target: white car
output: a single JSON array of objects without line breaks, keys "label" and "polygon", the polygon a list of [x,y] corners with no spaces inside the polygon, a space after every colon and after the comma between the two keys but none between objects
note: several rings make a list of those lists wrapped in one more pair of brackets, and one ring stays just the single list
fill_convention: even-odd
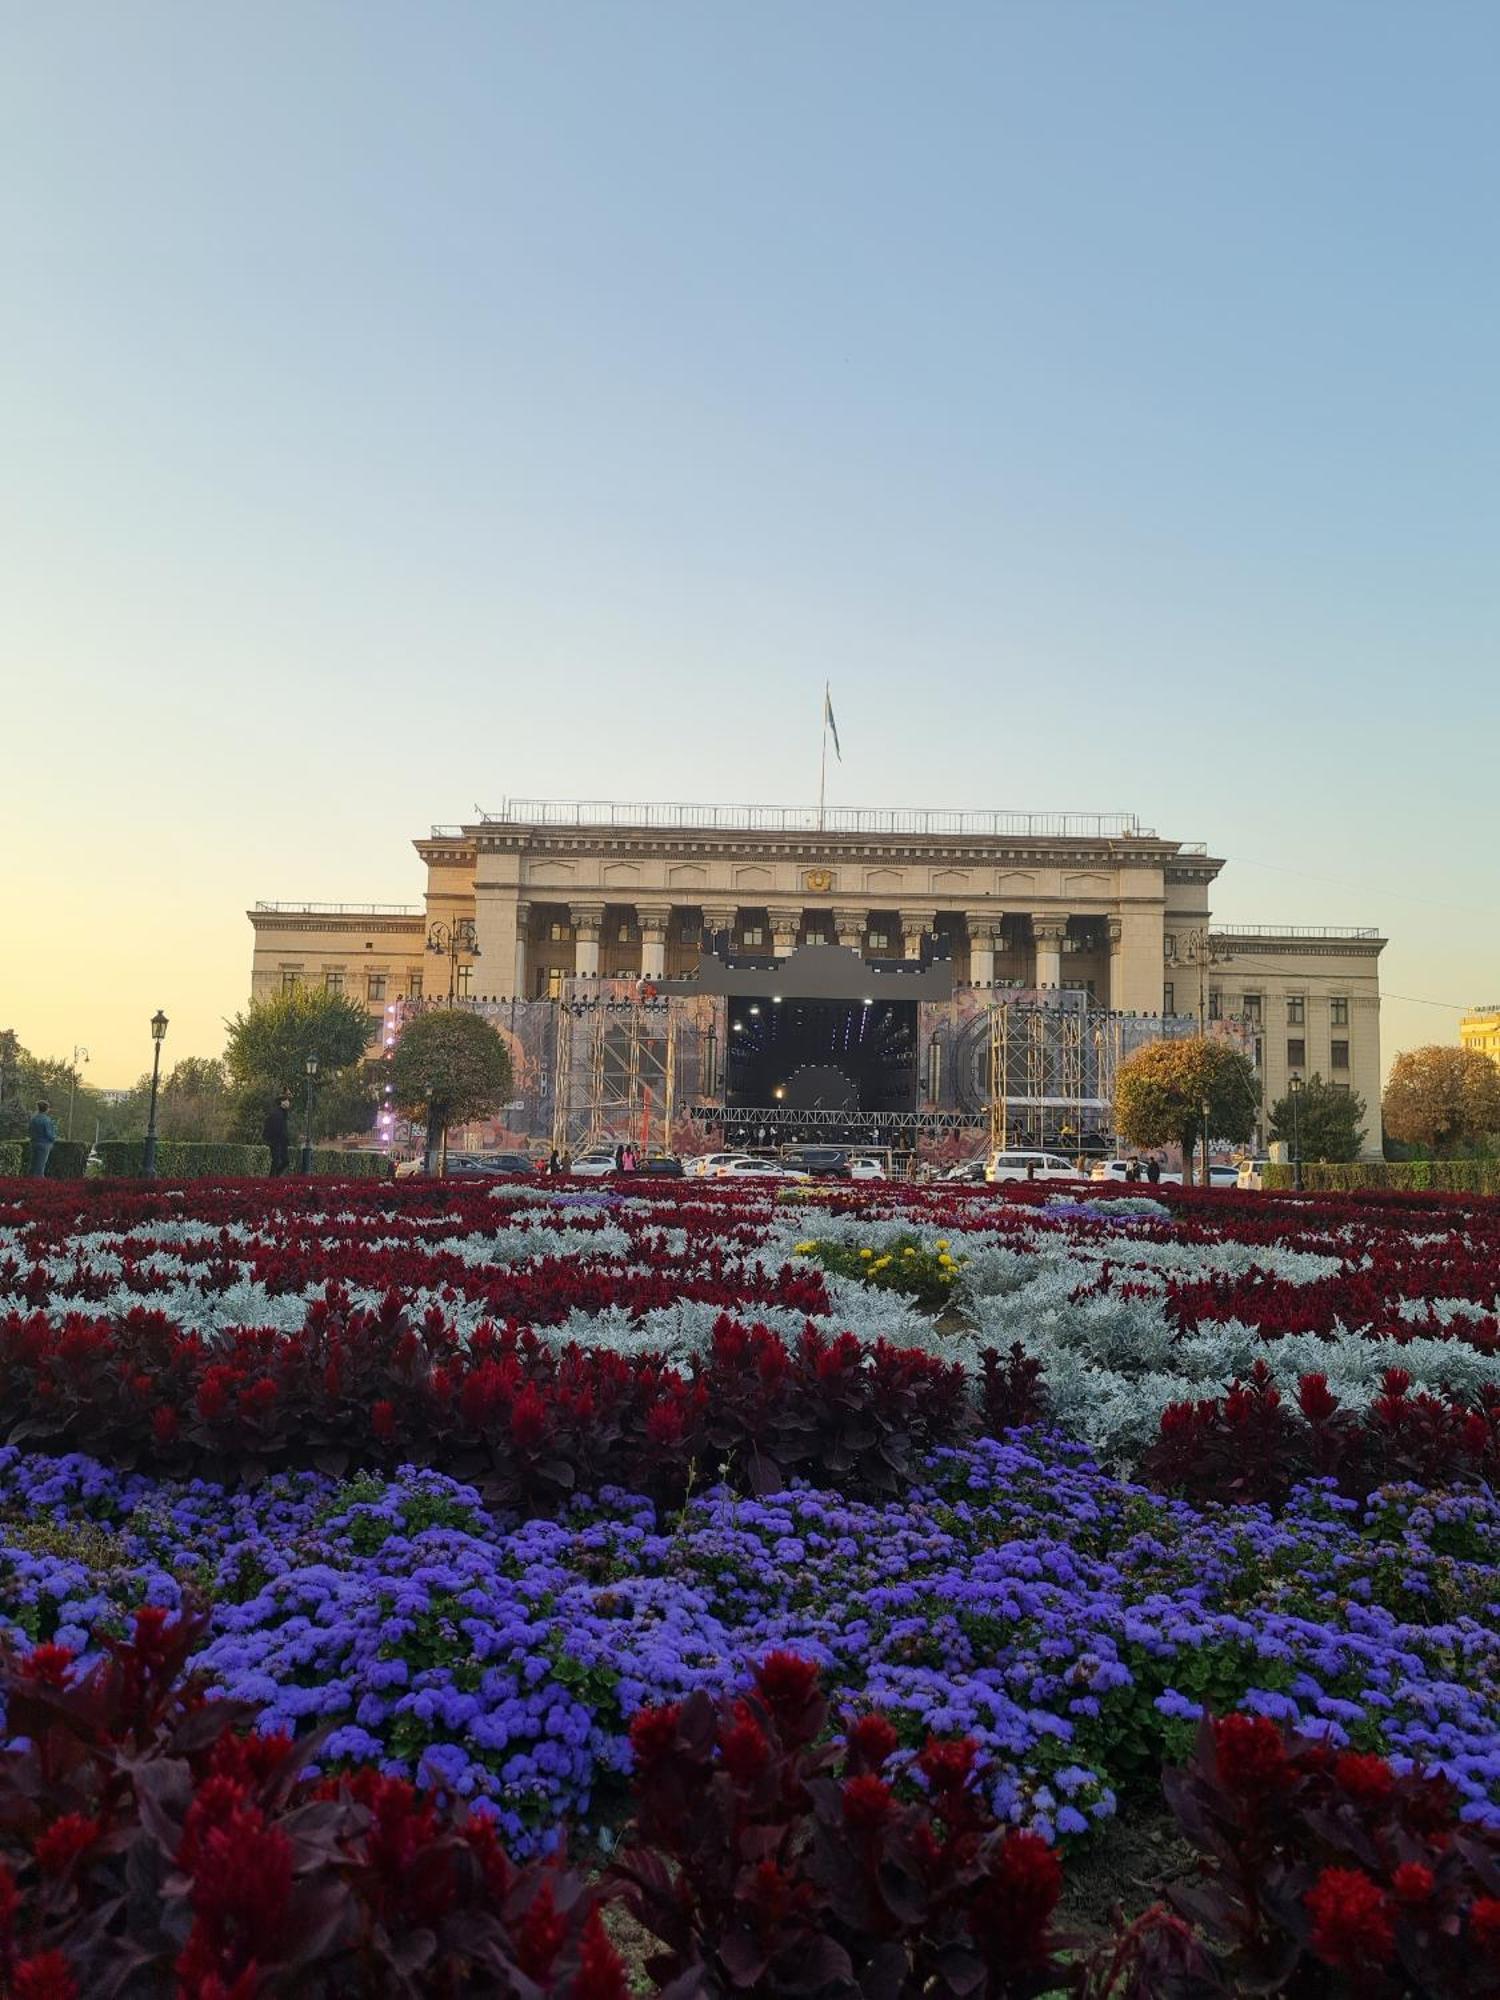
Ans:
[{"label": "white car", "polygon": [[599,1147],[584,1153],[574,1160],[571,1169],[573,1176],[581,1178],[603,1178],[615,1172],[615,1149]]},{"label": "white car", "polygon": [[1211,1163],[1209,1169],[1209,1186],[1214,1187],[1238,1187],[1240,1170],[1237,1166],[1225,1163]]},{"label": "white car", "polygon": [[720,1151],[706,1154],[692,1159],[687,1163],[686,1171],[689,1176],[703,1178],[716,1178],[730,1162],[746,1156],[737,1153]]},{"label": "white car", "polygon": [[862,1181],[883,1180],[887,1178],[884,1165],[877,1159],[855,1156],[848,1161],[849,1176],[852,1181]]},{"label": "white car", "polygon": [[996,1151],[989,1157],[985,1170],[985,1180],[992,1184],[1034,1180],[1043,1181],[1081,1178],[1079,1171],[1072,1162],[1063,1156],[1039,1151]]},{"label": "white car", "polygon": [[786,1166],[775,1160],[747,1156],[731,1160],[720,1171],[718,1177],[732,1180],[757,1179],[806,1183],[812,1178],[809,1174]]},{"label": "white car", "polygon": [[985,1180],[986,1170],[986,1161],[981,1158],[956,1164],[945,1171],[939,1178],[944,1182],[961,1183],[977,1183]]},{"label": "white car", "polygon": [[1236,1185],[1240,1190],[1259,1191],[1264,1187],[1264,1171],[1271,1162],[1264,1158],[1249,1158],[1240,1162],[1236,1172]]}]

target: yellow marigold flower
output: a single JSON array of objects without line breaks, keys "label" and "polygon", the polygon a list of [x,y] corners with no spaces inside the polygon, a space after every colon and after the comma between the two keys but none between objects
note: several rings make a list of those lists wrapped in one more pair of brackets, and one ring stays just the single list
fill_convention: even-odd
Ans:
[{"label": "yellow marigold flower", "polygon": [[862,1248],[859,1253],[860,1259],[869,1259],[873,1257],[873,1250],[869,1248]]},{"label": "yellow marigold flower", "polygon": [[812,1253],[816,1247],[815,1242],[809,1240],[800,1243],[794,1247],[794,1254],[803,1255]]},{"label": "yellow marigold flower", "polygon": [[953,1267],[954,1261],[949,1254],[945,1251],[938,1256],[937,1261],[940,1266],[945,1267]]}]

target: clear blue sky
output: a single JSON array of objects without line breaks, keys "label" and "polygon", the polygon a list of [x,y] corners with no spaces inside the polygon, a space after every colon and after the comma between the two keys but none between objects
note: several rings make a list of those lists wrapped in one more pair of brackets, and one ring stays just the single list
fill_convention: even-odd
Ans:
[{"label": "clear blue sky", "polygon": [[[412,833],[513,793],[808,801],[815,791],[820,683],[831,676],[844,744],[838,801],[1120,810],[1230,857],[1216,906],[1225,918],[1382,924],[1391,992],[1462,1004],[1499,989],[1492,847],[1500,433],[1497,411],[1500,8],[1485,4],[1254,3],[695,4],[12,3],[0,76],[0,626],[9,858],[0,885],[0,1013],[45,1053],[89,1043],[97,1082],[123,1082],[144,1064],[150,1011],[173,1014],[173,1053],[212,1052],[246,985],[254,897],[416,898]],[[1386,1048],[1453,1036],[1457,1012],[1391,1000]]]}]

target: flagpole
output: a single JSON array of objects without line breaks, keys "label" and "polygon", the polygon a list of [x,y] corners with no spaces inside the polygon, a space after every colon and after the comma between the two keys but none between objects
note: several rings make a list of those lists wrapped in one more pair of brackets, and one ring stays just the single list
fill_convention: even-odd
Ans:
[{"label": "flagpole", "polygon": [[830,684],[825,680],[825,698],[822,717],[818,828],[821,833],[825,828],[826,808],[826,754],[828,735],[828,714],[831,695]]}]

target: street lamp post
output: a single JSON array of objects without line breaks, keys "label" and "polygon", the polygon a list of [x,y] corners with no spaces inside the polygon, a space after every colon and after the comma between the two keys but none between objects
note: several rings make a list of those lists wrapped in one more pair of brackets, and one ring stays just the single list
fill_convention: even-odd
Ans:
[{"label": "street lamp post", "polygon": [[66,1136],[71,1142],[78,1071],[80,1060],[86,1065],[89,1060],[89,1050],[82,1045],[75,1045],[73,1050],[72,1065],[70,1073],[70,1088]]},{"label": "street lamp post", "polygon": [[1200,1106],[1202,1126],[1202,1184],[1207,1189],[1211,1184],[1210,1155],[1210,1107],[1206,1099]]},{"label": "street lamp post", "polygon": [[161,1051],[168,1025],[168,1017],[159,1008],[150,1023],[154,1046],[153,1067],[143,1159],[143,1173],[146,1178],[156,1178],[157,1139],[156,1127]]},{"label": "street lamp post", "polygon": [[315,1081],[318,1073],[318,1058],[314,1055],[308,1055],[305,1065],[306,1077],[304,1135],[299,1169],[303,1175],[311,1175],[313,1166],[312,1124]]},{"label": "street lamp post", "polygon": [[439,921],[432,924],[429,930],[426,947],[428,951],[449,958],[448,1005],[452,1007],[456,994],[456,980],[460,954],[472,958],[481,956],[474,919],[462,918],[450,924]]},{"label": "street lamp post", "polygon": [[1288,1088],[1292,1109],[1293,1135],[1293,1189],[1299,1192],[1303,1190],[1303,1169],[1300,1142],[1299,1107],[1304,1081],[1296,1075],[1289,1080]]}]

